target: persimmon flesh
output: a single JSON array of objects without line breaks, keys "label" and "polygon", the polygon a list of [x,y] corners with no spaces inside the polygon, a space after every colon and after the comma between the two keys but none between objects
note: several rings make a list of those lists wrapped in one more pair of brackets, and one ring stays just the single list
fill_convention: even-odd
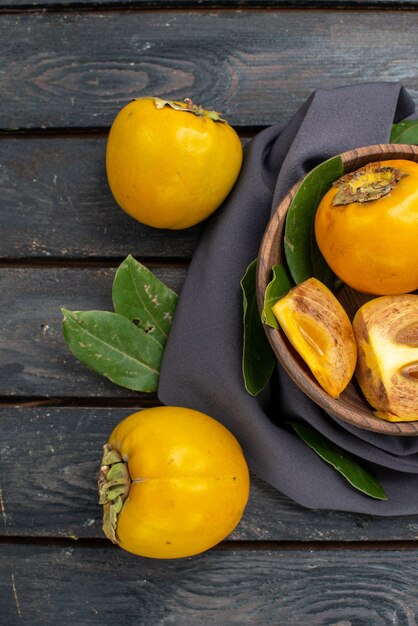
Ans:
[{"label": "persimmon flesh", "polygon": [[418,420],[418,294],[402,294],[375,298],[361,306],[353,319],[353,326],[358,346],[358,361],[356,371],[356,376],[365,397],[376,410],[377,416],[388,421],[398,422]]},{"label": "persimmon flesh", "polygon": [[356,363],[356,343],[350,321],[344,309],[332,292],[322,283],[315,278],[310,278],[290,290],[287,295],[276,302],[272,309],[283,331],[295,349],[304,360],[323,389],[333,397],[338,397],[346,387],[352,378]]}]

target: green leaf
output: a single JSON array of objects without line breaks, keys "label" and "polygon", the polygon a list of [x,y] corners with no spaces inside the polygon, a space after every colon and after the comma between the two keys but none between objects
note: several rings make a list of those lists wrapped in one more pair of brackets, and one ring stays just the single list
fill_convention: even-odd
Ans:
[{"label": "green leaf", "polygon": [[248,267],[241,281],[241,286],[243,294],[243,317],[244,329],[242,366],[245,388],[253,396],[257,395],[266,385],[270,379],[274,369],[276,360],[267,338],[263,327],[258,309],[256,295],[256,274],[257,258]]},{"label": "green leaf", "polygon": [[279,325],[276,318],[272,312],[272,306],[294,286],[293,282],[289,278],[286,270],[283,265],[274,265],[272,268],[273,277],[267,286],[266,290],[261,318],[262,322],[272,327],[277,329]]},{"label": "green leaf", "polygon": [[148,334],[120,314],[103,311],[70,311],[63,308],[63,332],[65,340],[74,356],[91,369],[103,375],[113,382],[126,388],[138,391],[152,392],[157,390],[159,377],[159,372],[163,351],[161,344]]},{"label": "green leaf", "polygon": [[160,281],[153,273],[129,255],[118,268],[114,280],[112,292],[113,305],[116,312],[130,320],[136,322],[141,329],[151,336],[163,346],[165,346],[172,322],[178,299],[177,294]]},{"label": "green leaf", "polygon": [[363,468],[353,457],[336,445],[329,441],[319,433],[310,428],[294,422],[289,422],[300,438],[315,452],[325,461],[333,466],[335,470],[342,474],[347,481],[356,489],[373,498],[381,500],[387,500],[387,497],[379,482],[371,473]]},{"label": "green leaf", "polygon": [[312,229],[311,246],[311,252],[312,274],[315,277],[328,287],[331,291],[335,292],[340,285],[342,284],[328,265],[321,253],[317,244],[316,239]]},{"label": "green leaf", "polygon": [[343,164],[340,156],[336,156],[322,163],[315,168],[304,178],[291,203],[287,213],[284,238],[284,249],[287,262],[292,277],[296,284],[314,276],[329,287],[333,288],[335,277],[323,258],[316,244],[314,233],[314,216],[320,201],[333,182],[343,175]]},{"label": "green leaf", "polygon": [[418,120],[408,120],[395,124],[393,124],[389,140],[390,143],[407,144],[418,145]]}]

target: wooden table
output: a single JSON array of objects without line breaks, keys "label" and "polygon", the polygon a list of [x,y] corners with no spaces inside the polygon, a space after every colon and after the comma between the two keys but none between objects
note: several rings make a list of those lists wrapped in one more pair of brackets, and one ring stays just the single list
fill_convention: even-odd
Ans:
[{"label": "wooden table", "polygon": [[95,484],[102,445],[115,424],[135,409],[155,404],[157,399],[118,388],[74,360],[62,338],[60,306],[76,309],[111,309],[111,285],[115,268],[129,253],[149,266],[172,287],[179,291],[202,228],[173,233],[143,227],[118,210],[107,186],[104,167],[105,142],[110,123],[123,104],[139,95],[190,98],[224,112],[245,141],[269,123],[288,120],[313,89],[369,80],[401,80],[418,103],[418,3],[413,0],[323,0],[315,1],[217,0],[0,0],[0,207],[0,343],[0,624],[135,626],[215,624],[222,625],[416,625],[418,618],[418,516],[387,519],[361,515],[304,510],[253,476],[250,502],[240,525],[222,545],[198,557],[169,562],[141,559],[114,547],[103,537]]}]

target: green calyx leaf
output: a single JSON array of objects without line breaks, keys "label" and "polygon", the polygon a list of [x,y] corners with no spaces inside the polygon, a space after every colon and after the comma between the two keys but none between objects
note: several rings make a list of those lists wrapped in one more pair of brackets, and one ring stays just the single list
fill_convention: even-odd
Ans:
[{"label": "green calyx leaf", "polygon": [[206,110],[200,105],[194,104],[190,98],[185,98],[183,102],[181,102],[170,100],[166,100],[156,97],[154,99],[156,108],[160,110],[167,106],[177,111],[181,111],[191,113],[199,117],[208,118],[213,121],[227,123],[227,121],[223,118],[221,113],[213,110]]},{"label": "green calyx leaf", "polygon": [[314,232],[314,219],[316,210],[322,198],[333,182],[343,175],[343,164],[340,156],[336,156],[320,164],[307,174],[297,191],[288,209],[285,226],[284,243],[284,248],[287,264],[293,280],[297,284],[313,276],[333,290],[335,289],[336,278],[322,256],[316,243]]},{"label": "green calyx leaf", "polygon": [[256,293],[256,274],[257,258],[248,267],[240,283],[243,295],[243,322],[244,328],[243,345],[242,368],[245,387],[248,393],[254,396],[258,394],[266,386],[272,375],[275,365],[275,357],[267,338],[262,323],[257,304]]},{"label": "green calyx leaf", "polygon": [[418,145],[418,120],[407,120],[392,125],[389,141],[390,143],[405,144],[414,145]]},{"label": "green calyx leaf", "polygon": [[274,265],[272,268],[272,272],[273,276],[266,289],[263,308],[261,316],[261,321],[267,325],[277,329],[279,326],[277,320],[272,311],[272,306],[292,288],[294,284],[288,276],[286,269],[283,265]]},{"label": "green calyx leaf", "polygon": [[112,296],[115,312],[138,324],[138,327],[158,342],[164,347],[168,337],[178,299],[177,294],[165,285],[148,269],[129,255],[122,263],[117,270],[113,285]]},{"label": "green calyx leaf", "polygon": [[319,433],[310,428],[299,423],[289,422],[297,434],[318,456],[331,465],[356,489],[373,498],[381,500],[387,500],[386,494],[378,481],[369,471],[365,469],[350,455],[345,451],[325,438]]},{"label": "green calyx leaf", "polygon": [[116,533],[118,515],[122,509],[124,502],[129,495],[131,484],[131,480],[128,467],[117,450],[113,450],[108,443],[103,446],[103,455],[98,483],[99,497],[99,502],[103,507],[103,530],[106,536],[114,543],[118,544]]}]

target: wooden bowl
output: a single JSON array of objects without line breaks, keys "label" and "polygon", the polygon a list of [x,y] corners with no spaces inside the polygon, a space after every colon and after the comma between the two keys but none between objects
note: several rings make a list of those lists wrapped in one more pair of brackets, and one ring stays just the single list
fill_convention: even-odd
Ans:
[{"label": "wooden bowl", "polygon": [[[333,398],[322,389],[301,357],[297,354],[282,331],[265,326],[267,336],[279,362],[288,374],[304,393],[327,412],[344,421],[360,428],[384,434],[409,436],[418,435],[418,422],[390,422],[376,417],[361,392],[354,378],[339,398]],[[261,243],[257,274],[257,298],[260,312],[263,306],[264,296],[267,285],[271,279],[271,269],[274,264],[285,263],[283,244],[283,235],[287,210],[301,182],[300,180],[287,194],[273,212]],[[369,162],[387,159],[406,159],[418,162],[418,147],[408,145],[388,144],[381,144],[348,151],[340,155],[343,161],[344,173],[355,170]],[[356,311],[369,297],[344,286],[337,295],[351,319]]]}]

